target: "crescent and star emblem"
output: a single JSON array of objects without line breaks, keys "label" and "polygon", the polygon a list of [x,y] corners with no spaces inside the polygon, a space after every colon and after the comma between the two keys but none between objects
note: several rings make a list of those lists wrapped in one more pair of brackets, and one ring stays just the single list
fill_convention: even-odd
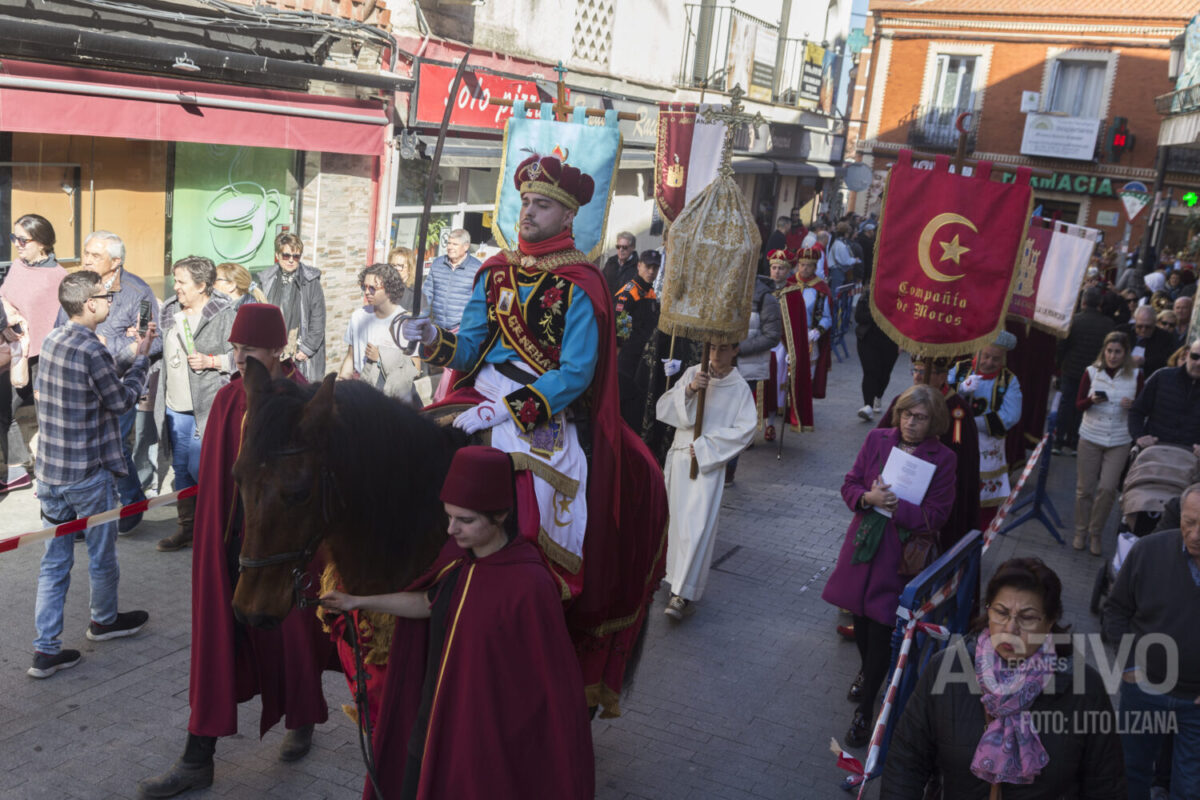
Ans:
[{"label": "crescent and star emblem", "polygon": [[[932,218],[922,231],[918,245],[918,259],[922,270],[930,279],[940,282],[949,282],[958,280],[965,276],[965,273],[953,275],[942,272],[935,268],[931,260],[930,251],[934,238],[943,226],[954,224],[965,225],[971,232],[978,233],[976,226],[964,216],[954,213],[943,213]],[[959,243],[959,235],[955,234],[951,240],[939,242],[943,252],[938,262],[953,260],[955,264],[960,264],[961,255],[971,250]]]}]

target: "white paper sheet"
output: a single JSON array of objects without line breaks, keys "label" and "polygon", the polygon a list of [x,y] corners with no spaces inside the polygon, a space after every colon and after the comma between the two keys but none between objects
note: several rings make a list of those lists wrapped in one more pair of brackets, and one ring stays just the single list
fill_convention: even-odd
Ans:
[{"label": "white paper sheet", "polygon": [[[936,466],[894,447],[891,451],[880,475],[883,482],[890,485],[889,491],[893,492],[898,498],[917,505],[921,503],[936,471]],[[877,507],[874,510],[890,518],[892,513]]]}]

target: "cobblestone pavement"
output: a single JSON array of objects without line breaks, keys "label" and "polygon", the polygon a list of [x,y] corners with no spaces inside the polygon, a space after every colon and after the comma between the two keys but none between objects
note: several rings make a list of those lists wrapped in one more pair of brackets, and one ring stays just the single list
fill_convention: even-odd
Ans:
[{"label": "cobblestone pavement", "polygon": [[[642,664],[619,720],[593,722],[598,797],[607,800],[690,798],[822,798],[846,796],[836,789],[843,776],[828,751],[830,737],[843,738],[853,710],[844,695],[859,665],[856,649],[833,633],[840,615],[819,598],[850,518],[837,490],[869,426],[858,420],[860,367],[852,360],[834,364],[828,399],[817,402],[815,434],[786,433],[782,460],[762,441],[741,458],[736,485],[725,493],[712,577],[695,614],[679,625],[664,618],[665,590],[655,600]],[[83,637],[88,618],[86,564],[77,564],[66,608],[65,646],[82,650],[85,660],[75,668],[43,681],[27,678],[40,544],[0,556],[0,800],[133,798],[137,780],[165,770],[182,750],[186,726],[190,623],[190,553],[156,553],[155,541],[173,529],[173,509],[157,509],[131,535],[120,538],[121,609],[147,608],[152,619],[142,634],[130,639],[93,643]],[[241,706],[240,735],[218,745],[215,786],[187,797],[355,798],[364,778],[354,727],[338,708],[351,699],[341,676],[326,673],[330,721],[318,728],[310,756],[290,766],[275,759],[282,736],[276,729],[257,742],[258,701]],[[997,543],[985,557],[984,575],[1014,553],[1040,555],[1063,578],[1066,619],[1079,633],[1098,630],[1086,607],[1100,560],[1058,545],[1040,525],[1030,523]],[[36,500],[28,490],[0,499],[0,535],[38,527]],[[1050,483],[1052,497],[1069,524],[1075,459],[1056,457]],[[908,384],[907,360],[900,359],[885,401]]]}]

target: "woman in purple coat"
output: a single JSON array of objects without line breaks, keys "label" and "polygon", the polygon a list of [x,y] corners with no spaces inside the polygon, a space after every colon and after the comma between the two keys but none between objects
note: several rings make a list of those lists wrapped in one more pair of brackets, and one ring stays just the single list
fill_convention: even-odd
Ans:
[{"label": "woman in purple coat", "polygon": [[[911,575],[902,574],[903,541],[926,531],[934,537],[950,515],[955,496],[956,454],[937,439],[948,428],[949,416],[943,395],[926,385],[913,385],[895,401],[891,428],[871,430],[844,482],[841,495],[855,515],[849,527],[835,568],[822,594],[823,600],[853,613],[855,637],[863,665],[847,697],[858,704],[846,739],[847,747],[861,747],[869,742],[875,699],[890,664],[892,636],[900,594]],[[894,447],[936,467],[920,505],[899,499],[879,477]],[[888,511],[890,519],[874,509]]]}]

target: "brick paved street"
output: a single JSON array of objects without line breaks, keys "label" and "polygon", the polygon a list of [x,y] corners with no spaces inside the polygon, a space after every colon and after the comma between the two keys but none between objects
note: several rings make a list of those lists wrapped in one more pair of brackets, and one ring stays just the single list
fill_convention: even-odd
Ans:
[{"label": "brick paved street", "polygon": [[[859,665],[856,649],[833,634],[839,615],[819,598],[850,516],[837,492],[868,427],[858,419],[860,367],[853,359],[834,366],[829,398],[816,404],[817,434],[786,434],[783,460],[761,442],[742,457],[735,487],[726,492],[713,574],[695,615],[676,625],[662,615],[665,591],[656,598],[643,663],[620,719],[593,723],[599,799],[612,800],[688,798],[841,798],[836,788],[843,776],[828,751],[829,738],[843,738],[853,710],[844,695]],[[25,676],[31,655],[33,604],[40,545],[0,556],[0,796],[0,800],[133,797],[137,780],[164,770],[182,750],[187,712],[191,553],[159,554],[153,544],[172,529],[173,509],[160,509],[118,545],[122,568],[121,609],[144,608],[152,615],[145,632],[132,639],[92,644],[82,636],[88,619],[86,563],[77,564],[67,606],[65,645],[85,653],[81,665],[42,682]],[[277,762],[278,731],[256,742],[258,703],[243,705],[239,723],[243,734],[217,745],[217,779],[212,789],[188,797],[356,798],[363,775],[354,728],[338,708],[351,699],[340,675],[325,678],[331,721],[317,729],[312,754],[294,766]],[[1036,523],[998,542],[985,558],[984,573],[1015,553],[1039,555],[1058,571],[1064,582],[1065,619],[1078,633],[1098,630],[1086,606],[1100,560],[1060,546]],[[27,490],[0,500],[0,534],[37,528],[36,499]],[[1069,524],[1075,460],[1057,457],[1051,475],[1051,495]],[[908,384],[908,362],[899,360],[887,398]]]}]

